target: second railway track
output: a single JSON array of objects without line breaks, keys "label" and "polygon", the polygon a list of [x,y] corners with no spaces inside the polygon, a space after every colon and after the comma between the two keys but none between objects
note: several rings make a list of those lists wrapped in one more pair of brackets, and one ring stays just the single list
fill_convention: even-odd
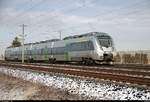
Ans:
[{"label": "second railway track", "polygon": [[5,63],[0,63],[1,66],[5,66],[17,68],[24,68],[38,71],[42,71],[58,73],[68,74],[71,75],[80,76],[92,78],[96,78],[100,79],[116,81],[121,82],[125,82],[133,84],[144,85],[150,86],[150,72],[146,71],[136,70],[121,70],[115,69],[111,67],[110,68],[104,67],[100,68],[94,67],[96,68],[92,68],[92,66],[89,67],[83,66],[87,68],[83,68],[82,66],[69,65],[47,64],[49,65],[43,64],[23,64]]}]

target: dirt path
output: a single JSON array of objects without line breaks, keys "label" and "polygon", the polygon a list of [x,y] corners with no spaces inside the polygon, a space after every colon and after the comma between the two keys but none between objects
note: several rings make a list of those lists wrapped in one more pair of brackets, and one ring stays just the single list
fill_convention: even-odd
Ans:
[{"label": "dirt path", "polygon": [[1,73],[0,74],[0,100],[80,100],[85,99],[85,98],[74,95],[71,95],[67,92],[56,89],[53,89],[49,87],[44,86],[37,84],[36,84],[26,81],[16,78],[7,76]]}]

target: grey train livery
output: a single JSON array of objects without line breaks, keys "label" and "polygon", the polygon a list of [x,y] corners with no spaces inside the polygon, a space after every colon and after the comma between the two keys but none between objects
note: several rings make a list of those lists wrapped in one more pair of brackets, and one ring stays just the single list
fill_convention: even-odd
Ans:
[{"label": "grey train livery", "polygon": [[[113,60],[113,56],[115,53],[115,49],[114,45],[113,40],[110,35],[106,34],[108,33],[98,32],[91,32],[86,34],[71,36],[65,37],[63,40],[57,39],[48,40],[34,43],[29,43],[24,45],[24,57],[25,61],[47,61],[52,62],[52,63],[56,61],[75,62],[91,63],[100,62],[112,62]],[[18,61],[22,60],[22,46],[18,47],[8,47],[5,51],[5,60],[13,60]]]}]

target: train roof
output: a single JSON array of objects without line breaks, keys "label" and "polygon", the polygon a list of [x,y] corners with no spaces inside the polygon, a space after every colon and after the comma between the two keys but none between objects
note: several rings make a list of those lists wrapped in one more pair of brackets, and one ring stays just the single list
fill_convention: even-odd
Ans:
[{"label": "train roof", "polygon": [[26,45],[30,45],[33,44],[31,45],[38,44],[50,42],[53,42],[60,41],[60,39],[51,39],[52,40],[39,41],[41,42],[30,43],[24,44]]},{"label": "train roof", "polygon": [[107,35],[108,37],[108,34],[103,32],[92,32],[84,34],[83,34],[71,36],[66,37],[62,40],[65,40],[77,38],[83,37],[94,36],[99,36],[97,35],[102,36]]},{"label": "train roof", "polygon": [[[44,43],[51,42],[60,41],[60,39],[51,39],[51,40],[39,41],[41,42],[29,43],[23,45],[30,45],[33,44],[31,45]],[[10,47],[6,47],[9,48],[14,48],[16,47],[8,46]],[[19,45],[18,47],[20,47]]]},{"label": "train roof", "polygon": [[[84,37],[93,36],[99,36],[97,35],[102,36],[106,36],[107,35],[108,37],[108,34],[103,32],[91,32],[89,33],[77,35],[71,36],[69,36],[62,39],[65,40],[71,39]],[[50,39],[52,40],[47,40],[33,43],[28,43],[23,45],[30,45],[33,44],[31,45],[44,43],[50,42],[53,42],[60,41],[60,39]],[[14,48],[16,47],[8,46],[10,47],[6,47],[9,48]],[[20,47],[20,46],[19,45],[19,47]]]}]

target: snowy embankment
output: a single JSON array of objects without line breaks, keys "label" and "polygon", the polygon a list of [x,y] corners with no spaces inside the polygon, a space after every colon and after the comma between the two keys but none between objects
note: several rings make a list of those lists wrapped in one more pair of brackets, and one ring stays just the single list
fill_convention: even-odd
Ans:
[{"label": "snowy embankment", "polygon": [[14,69],[1,67],[0,70],[0,72],[11,76],[20,78],[26,80],[36,83],[40,83],[47,86],[62,90],[67,91],[72,94],[74,94],[87,97],[90,99],[101,99],[106,100],[104,99],[117,100],[129,100],[127,99],[136,100],[150,100],[150,90],[142,88],[133,87],[126,85],[117,85],[113,83],[109,83],[104,81],[95,81],[91,79],[86,79],[74,77],[58,74],[51,73],[33,72],[35,71],[24,70]]}]

